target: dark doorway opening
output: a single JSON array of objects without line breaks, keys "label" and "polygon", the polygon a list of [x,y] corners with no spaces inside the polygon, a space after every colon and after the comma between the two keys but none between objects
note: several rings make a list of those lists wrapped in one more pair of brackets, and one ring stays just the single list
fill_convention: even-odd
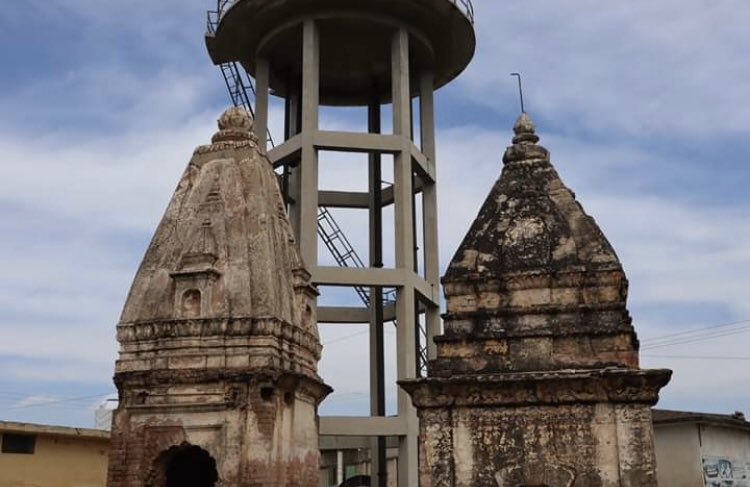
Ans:
[{"label": "dark doorway opening", "polygon": [[187,446],[179,448],[171,457],[166,464],[166,478],[165,487],[214,487],[218,477],[215,460],[204,450],[196,446]]},{"label": "dark doorway opening", "polygon": [[371,487],[371,479],[369,476],[361,475],[360,476],[356,476],[348,479],[342,483],[339,487]]}]

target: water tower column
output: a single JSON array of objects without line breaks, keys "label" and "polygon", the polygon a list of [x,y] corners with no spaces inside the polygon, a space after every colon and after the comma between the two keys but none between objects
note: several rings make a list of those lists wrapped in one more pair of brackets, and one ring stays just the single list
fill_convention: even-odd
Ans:
[{"label": "water tower column", "polygon": [[[422,184],[422,198],[424,227],[423,232],[424,260],[425,278],[435,290],[439,289],[440,283],[439,253],[438,244],[438,225],[436,179],[436,151],[434,105],[434,74],[427,69],[420,74],[420,113],[421,147],[433,179],[424,178]],[[439,304],[432,306],[428,305],[426,309],[426,340],[427,358],[431,360],[437,357],[436,348],[433,339],[442,333]]]},{"label": "water tower column", "polygon": [[[399,137],[400,149],[394,156],[394,203],[395,225],[395,266],[407,276],[415,271],[414,201],[411,133],[412,127],[409,50],[409,34],[403,29],[399,29],[393,36],[391,66],[392,78],[393,134]],[[417,358],[416,353],[416,297],[413,285],[405,285],[398,289],[396,306],[397,330],[397,380],[416,377]],[[407,433],[399,438],[399,459],[398,486],[418,486],[417,470],[412,467],[417,464],[418,453],[417,448],[418,426],[417,416],[409,395],[399,388],[398,393],[398,411]]]},{"label": "water tower column", "polygon": [[318,150],[316,146],[316,137],[319,125],[320,71],[320,47],[318,30],[315,19],[304,20],[303,29],[301,118],[301,162],[297,170],[298,195],[294,206],[294,218],[299,218],[297,230],[300,248],[303,258],[309,267],[317,266],[317,251],[318,237],[317,232],[319,199],[318,194]]}]

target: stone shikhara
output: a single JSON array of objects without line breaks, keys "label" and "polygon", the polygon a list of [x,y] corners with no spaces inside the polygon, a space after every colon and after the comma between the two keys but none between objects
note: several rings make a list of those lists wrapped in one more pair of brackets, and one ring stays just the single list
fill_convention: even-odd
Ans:
[{"label": "stone shikhara", "polygon": [[444,335],[436,338],[437,358],[431,362],[428,378],[399,382],[411,395],[420,417],[420,487],[516,487],[524,484],[557,487],[654,487],[656,482],[650,407],[657,402],[658,392],[672,376],[669,370],[643,370],[638,367],[638,342],[626,305],[628,282],[614,250],[592,218],[587,215],[551,165],[548,151],[540,145],[531,119],[524,112],[514,126],[515,138],[503,157],[505,167],[450,264],[442,281],[447,303]]},{"label": "stone shikhara", "polygon": [[231,108],[222,115],[211,145],[199,147],[183,175],[137,273],[117,328],[120,353],[115,375],[121,403],[114,416],[108,487],[163,486],[169,474],[205,477],[205,485],[234,486],[318,487],[318,457],[317,405],[331,391],[316,373],[321,351],[314,306],[317,293],[299,255],[272,167],[255,142],[252,117],[242,109]]}]

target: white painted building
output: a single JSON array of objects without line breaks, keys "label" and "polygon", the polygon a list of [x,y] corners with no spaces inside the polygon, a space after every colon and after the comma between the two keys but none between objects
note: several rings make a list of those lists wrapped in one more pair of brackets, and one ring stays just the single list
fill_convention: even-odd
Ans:
[{"label": "white painted building", "polygon": [[109,431],[111,428],[113,411],[118,407],[118,400],[115,398],[110,398],[103,401],[97,408],[95,412],[95,428],[97,429]]},{"label": "white painted building", "polygon": [[750,425],[742,413],[727,415],[659,410],[653,412],[659,487],[750,487]]}]

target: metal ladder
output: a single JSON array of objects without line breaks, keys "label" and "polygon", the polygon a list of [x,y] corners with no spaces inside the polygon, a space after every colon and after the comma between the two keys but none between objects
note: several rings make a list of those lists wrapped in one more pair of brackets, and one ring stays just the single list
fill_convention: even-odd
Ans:
[{"label": "metal ladder", "polygon": [[[361,268],[366,267],[345,234],[326,207],[319,208],[317,229],[319,236],[339,266]],[[418,368],[421,376],[425,376],[428,359],[426,345],[427,336],[425,327],[420,323],[418,323],[421,339],[418,349]],[[395,305],[397,289],[388,287],[383,294],[383,306]],[[369,289],[363,286],[355,286],[354,288],[361,300],[366,306],[370,306],[370,296]],[[398,326],[397,320],[393,319],[394,326]]]},{"label": "metal ladder", "polygon": [[[224,63],[219,66],[231,99],[234,106],[243,107],[254,117],[255,117],[251,99],[248,93],[252,93],[252,100],[255,100],[255,89],[253,84],[246,71],[235,62]],[[270,130],[267,129],[266,135],[268,144],[272,149],[275,145]],[[245,72],[246,80],[243,80],[241,72]]]},{"label": "metal ladder", "polygon": [[[343,231],[333,217],[327,207],[320,207],[318,212],[317,223],[317,233],[339,266],[344,267],[354,267],[361,268],[365,267],[363,262]],[[355,286],[354,288],[360,299],[366,306],[370,306],[370,298],[368,290],[362,286]]]},{"label": "metal ladder", "polygon": [[[339,266],[346,267],[365,268],[364,263],[327,207],[319,207],[317,221],[317,233]],[[254,117],[253,103],[256,95],[254,84],[248,73],[236,62],[227,62],[219,65],[227,89],[234,106],[243,107]],[[207,13],[207,29],[210,34],[215,34],[218,23],[225,9],[233,0],[217,0],[217,9]],[[421,338],[418,350],[418,375],[425,376],[428,358],[426,349],[427,337],[425,327],[418,323]],[[393,288],[383,290],[383,306],[395,305],[397,289]],[[363,286],[355,286],[354,290],[365,306],[370,306],[370,296],[369,289]],[[272,149],[275,145],[270,130],[267,130],[267,142]],[[394,318],[393,322],[396,327],[398,323]]]}]

